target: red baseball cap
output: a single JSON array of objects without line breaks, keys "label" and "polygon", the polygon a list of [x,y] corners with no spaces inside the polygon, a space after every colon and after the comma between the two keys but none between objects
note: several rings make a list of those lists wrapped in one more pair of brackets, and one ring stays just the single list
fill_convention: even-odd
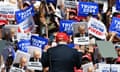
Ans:
[{"label": "red baseball cap", "polygon": [[56,42],[63,41],[68,42],[69,40],[69,38],[67,34],[63,32],[58,32],[56,36]]}]

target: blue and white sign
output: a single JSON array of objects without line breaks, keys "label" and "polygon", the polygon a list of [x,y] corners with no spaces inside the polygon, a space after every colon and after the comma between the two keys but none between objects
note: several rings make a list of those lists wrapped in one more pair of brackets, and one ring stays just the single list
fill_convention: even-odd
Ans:
[{"label": "blue and white sign", "polygon": [[31,38],[31,33],[19,33],[19,32],[15,35],[17,35],[17,39],[18,41],[23,40],[30,40]]},{"label": "blue and white sign", "polygon": [[27,18],[22,22],[18,24],[20,29],[22,33],[28,33],[34,31],[35,27],[35,24],[33,19],[31,15],[30,17]]},{"label": "blue and white sign", "polygon": [[30,7],[24,10],[16,11],[15,15],[16,13],[16,20],[18,24],[22,22],[27,18],[34,15],[34,8],[32,4]]},{"label": "blue and white sign", "polygon": [[78,12],[78,16],[86,16],[90,13],[94,14],[92,15],[97,15],[99,11],[98,4],[97,3],[87,2],[79,2]]},{"label": "blue and white sign", "polygon": [[112,32],[116,32],[118,37],[120,37],[120,18],[113,17],[112,21],[110,25],[109,31]]},{"label": "blue and white sign", "polygon": [[111,72],[120,72],[120,65],[118,64],[112,64],[111,67]]},{"label": "blue and white sign", "polygon": [[28,62],[28,63],[27,65],[28,69],[32,70],[30,69],[34,70],[37,70],[42,71],[43,69],[42,63],[40,62]]},{"label": "blue and white sign", "polygon": [[100,63],[98,64],[99,72],[111,72],[110,69],[110,64],[104,64]]},{"label": "blue and white sign", "polygon": [[116,0],[116,10],[120,10],[120,0]]},{"label": "blue and white sign", "polygon": [[61,20],[60,23],[60,32],[65,32],[69,35],[72,35],[73,33],[73,25],[75,21],[71,20]]},{"label": "blue and white sign", "polygon": [[46,47],[44,46],[48,44],[48,39],[46,39],[42,37],[36,36],[32,36],[31,39],[31,45],[44,49],[42,48]]},{"label": "blue and white sign", "polygon": [[22,41],[18,42],[18,49],[22,51],[27,52],[28,51],[27,46],[30,46],[31,44],[30,40],[20,40]]}]

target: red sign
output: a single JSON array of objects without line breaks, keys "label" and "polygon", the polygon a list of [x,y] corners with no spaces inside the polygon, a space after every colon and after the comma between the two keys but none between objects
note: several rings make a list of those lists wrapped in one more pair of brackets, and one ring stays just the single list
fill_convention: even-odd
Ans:
[{"label": "red sign", "polygon": [[6,20],[0,20],[0,25],[8,24],[8,21]]}]

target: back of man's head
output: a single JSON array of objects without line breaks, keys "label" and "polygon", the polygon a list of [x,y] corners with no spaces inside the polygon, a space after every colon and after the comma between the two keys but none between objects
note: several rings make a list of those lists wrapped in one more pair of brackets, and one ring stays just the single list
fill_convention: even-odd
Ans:
[{"label": "back of man's head", "polygon": [[61,42],[65,42],[65,43],[69,42],[69,38],[67,34],[63,32],[58,32],[60,33],[57,33],[56,37],[56,41],[57,43]]}]

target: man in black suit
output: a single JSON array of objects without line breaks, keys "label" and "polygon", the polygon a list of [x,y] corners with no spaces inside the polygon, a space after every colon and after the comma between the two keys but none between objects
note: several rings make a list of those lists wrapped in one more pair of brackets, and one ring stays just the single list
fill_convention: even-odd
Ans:
[{"label": "man in black suit", "polygon": [[[40,58],[41,56],[41,55],[40,51],[35,50],[34,53],[34,57],[30,58],[30,62],[41,62]],[[34,72],[43,72],[39,70],[38,70],[34,70]]]},{"label": "man in black suit", "polygon": [[69,38],[66,33],[60,32],[61,33],[57,33],[56,38],[56,40],[58,44],[56,47],[49,48],[47,51],[47,48],[45,48],[43,53],[42,56],[41,61],[43,65],[44,69],[46,67],[49,67],[49,72],[74,72],[74,67],[80,68],[81,64],[81,61],[82,53],[74,49],[68,47],[67,44],[69,42]]},{"label": "man in black suit", "polygon": [[82,24],[78,26],[78,33],[75,34],[75,37],[87,37],[88,36],[88,32],[87,34],[86,29],[84,24]]}]

